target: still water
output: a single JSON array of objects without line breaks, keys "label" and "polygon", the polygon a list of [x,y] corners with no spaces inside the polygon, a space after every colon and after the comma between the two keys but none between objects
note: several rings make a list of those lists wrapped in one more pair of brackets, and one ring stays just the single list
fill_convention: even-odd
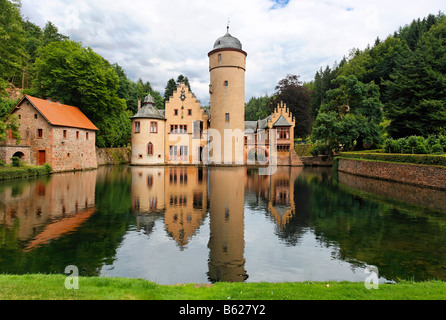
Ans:
[{"label": "still water", "polygon": [[152,167],[106,166],[94,171],[58,174],[40,179],[0,182],[0,273],[63,273],[67,265],[77,265],[81,276],[94,276],[142,278],[162,284],[189,283],[212,283],[218,281],[276,282],[293,281],[364,281],[367,276],[364,269],[371,264],[377,267],[381,281],[446,279],[446,192],[369,179],[333,172],[328,168],[298,168],[282,167],[272,176],[259,175],[256,168]]}]

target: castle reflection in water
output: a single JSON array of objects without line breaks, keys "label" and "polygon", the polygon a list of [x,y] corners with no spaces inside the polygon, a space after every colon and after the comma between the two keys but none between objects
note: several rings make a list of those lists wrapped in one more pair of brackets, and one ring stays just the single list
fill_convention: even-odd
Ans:
[{"label": "castle reflection in water", "polygon": [[253,191],[268,202],[268,212],[280,227],[286,226],[287,222],[294,214],[294,181],[303,168],[291,167],[279,167],[274,175],[259,175],[251,172],[258,170],[244,167],[229,168],[221,167],[190,167],[135,167],[131,168],[132,180],[132,208],[137,216],[138,227],[149,233],[153,227],[156,219],[164,218],[165,228],[171,238],[175,240],[181,249],[185,247],[203,223],[209,212],[210,236],[208,243],[209,252],[209,271],[208,276],[210,281],[243,281],[248,277],[245,268],[244,249],[245,245],[244,232],[245,228],[244,221],[245,191]]},{"label": "castle reflection in water", "polygon": [[[257,168],[237,167],[154,166],[156,167],[125,167],[120,174],[126,177],[131,176],[129,208],[136,219],[136,228],[150,235],[157,219],[164,222],[164,229],[180,250],[186,250],[188,244],[208,218],[210,234],[208,242],[209,255],[208,266],[208,281],[243,281],[248,277],[245,268],[245,234],[244,216],[245,196],[262,198],[264,204],[268,206],[268,212],[279,228],[284,228],[289,220],[294,214],[294,182],[303,168],[295,167],[279,167],[274,175],[268,176],[257,175]],[[109,167],[91,171],[57,174],[42,179],[10,182],[3,184],[0,194],[0,225],[14,233],[14,238],[21,243],[22,253],[31,252],[37,248],[49,245],[55,240],[76,232],[92,219],[93,215],[98,214],[95,201],[97,183],[102,183],[110,177]]]}]

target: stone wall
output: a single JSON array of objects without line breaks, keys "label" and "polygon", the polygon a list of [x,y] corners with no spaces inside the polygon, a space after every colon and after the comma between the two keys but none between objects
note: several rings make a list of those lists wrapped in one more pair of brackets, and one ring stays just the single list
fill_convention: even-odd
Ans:
[{"label": "stone wall", "polygon": [[109,148],[96,148],[96,154],[98,166],[103,165],[126,164],[130,164],[131,151],[131,147]]},{"label": "stone wall", "polygon": [[338,175],[340,183],[348,187],[388,199],[388,198],[392,199],[413,205],[429,208],[433,210],[443,211],[446,207],[446,198],[445,191],[443,190],[427,188],[420,186],[405,184],[401,184],[395,187],[395,182],[379,180],[350,174],[341,172]]},{"label": "stone wall", "polygon": [[333,157],[329,156],[301,156],[300,158],[304,166],[332,166],[333,162]]},{"label": "stone wall", "polygon": [[407,184],[446,190],[446,167],[407,164],[383,162],[347,159],[339,159],[338,171],[344,172],[356,175],[381,179],[386,180],[399,182]]}]

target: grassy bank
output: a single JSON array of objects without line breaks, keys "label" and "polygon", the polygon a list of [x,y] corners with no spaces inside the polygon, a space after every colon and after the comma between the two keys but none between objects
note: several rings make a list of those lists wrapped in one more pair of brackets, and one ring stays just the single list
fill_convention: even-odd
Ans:
[{"label": "grassy bank", "polygon": [[65,288],[66,275],[0,275],[0,300],[158,300],[426,300],[446,300],[446,282],[439,281],[419,282],[405,281],[394,284],[380,284],[378,289],[367,289],[363,283],[337,282],[266,283],[217,283],[212,285],[181,284],[172,286],[160,285],[140,279],[86,277],[79,277],[77,290],[73,289],[69,290]]},{"label": "grassy bank", "polygon": [[17,167],[10,165],[6,165],[0,166],[0,180],[20,179],[25,178],[30,178],[34,177],[47,175],[51,173],[53,168],[48,164],[44,164],[46,165],[40,166],[22,165]]}]

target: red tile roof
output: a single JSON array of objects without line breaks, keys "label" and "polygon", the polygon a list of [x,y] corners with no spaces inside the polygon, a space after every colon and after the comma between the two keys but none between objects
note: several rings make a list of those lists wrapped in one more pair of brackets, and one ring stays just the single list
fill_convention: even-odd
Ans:
[{"label": "red tile roof", "polygon": [[25,95],[24,99],[27,99],[42,115],[48,122],[55,126],[62,126],[86,129],[91,130],[99,130],[77,107],[61,104],[57,102],[51,102],[47,100],[41,99],[27,95]]}]

